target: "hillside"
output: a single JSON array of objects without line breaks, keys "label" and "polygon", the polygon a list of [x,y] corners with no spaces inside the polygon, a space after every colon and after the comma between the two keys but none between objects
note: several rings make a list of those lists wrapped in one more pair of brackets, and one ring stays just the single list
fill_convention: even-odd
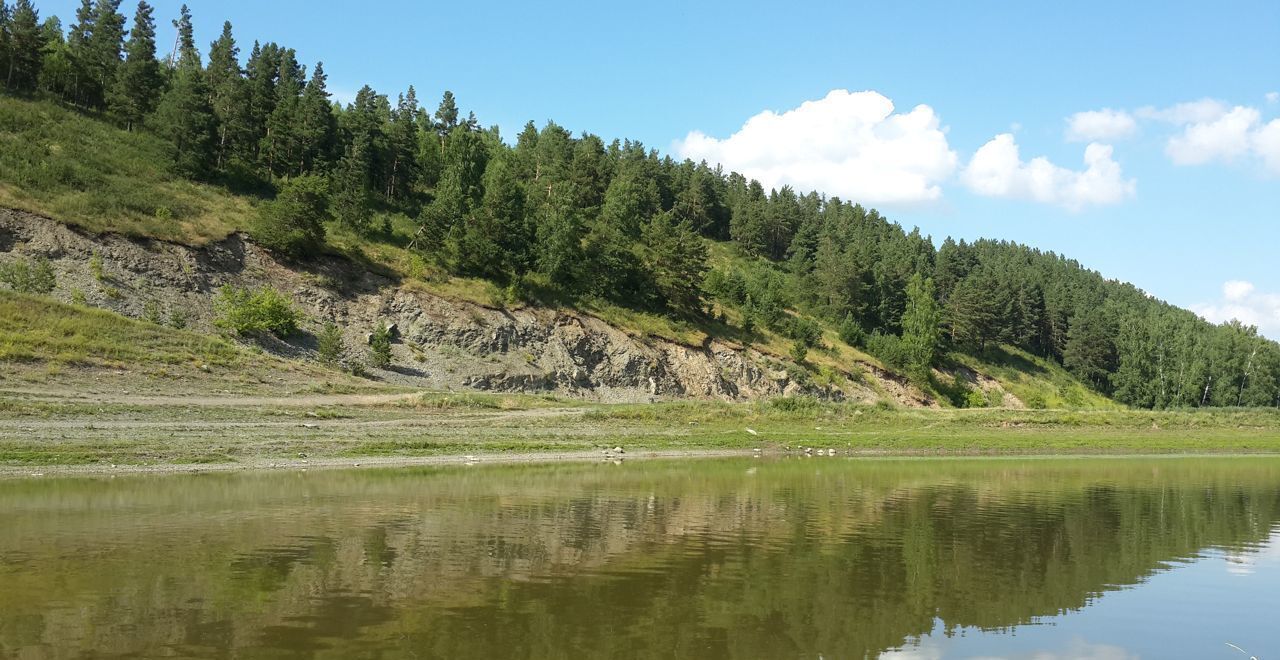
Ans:
[{"label": "hillside", "polygon": [[[412,88],[394,106],[368,87],[346,108],[328,104],[319,69],[308,82],[290,50],[271,44],[255,51],[247,68],[220,73],[193,53],[168,76],[153,115],[124,124],[106,101],[57,100],[58,90],[37,86],[37,100],[0,96],[0,188],[0,247],[6,254],[0,279],[17,291],[32,291],[31,274],[46,267],[51,284],[36,288],[65,302],[161,321],[178,309],[201,333],[228,333],[217,305],[236,290],[282,292],[299,316],[284,333],[232,331],[260,351],[326,363],[391,383],[420,387],[540,391],[607,400],[683,397],[753,398],[799,394],[911,406],[1010,407],[1150,407],[1280,405],[1280,346],[1237,324],[1215,326],[1053,253],[997,241],[935,243],[858,204],[785,189],[766,191],[756,182],[700,164],[676,162],[638,144],[573,135],[554,123],[526,126],[512,145],[460,114],[449,92],[434,116],[419,107]],[[166,114],[164,103],[206,103],[205,96],[178,98],[187,83],[247,93],[268,82],[266,114],[234,118],[262,133],[231,134],[232,108],[210,109],[211,143],[192,141],[188,114]],[[394,327],[388,363],[367,363],[369,336],[380,323]],[[329,351],[318,350],[322,332],[329,332]],[[27,361],[58,360],[36,352]],[[319,126],[320,133],[282,133]]]},{"label": "hillside", "polygon": [[[1112,407],[1113,403],[1053,361],[1015,346],[991,345],[939,355],[930,374],[909,377],[887,336],[860,330],[855,338],[818,304],[792,293],[806,288],[792,266],[744,250],[739,242],[699,238],[707,251],[704,314],[678,313],[597,295],[566,295],[533,278],[518,292],[487,279],[454,275],[448,265],[412,246],[419,225],[391,209],[374,214],[381,231],[361,234],[330,220],[324,251],[302,264],[264,250],[247,235],[267,199],[220,184],[195,183],[173,175],[165,163],[164,142],[142,131],[129,132],[51,103],[0,97],[1,202],[14,210],[0,213],[0,262],[28,265],[48,261],[56,274],[51,296],[75,307],[55,307],[55,315],[94,306],[137,318],[183,312],[191,330],[217,335],[215,301],[220,286],[269,287],[286,292],[307,319],[297,336],[241,338],[252,347],[296,360],[259,365],[262,369],[296,369],[297,359],[316,361],[316,335],[327,322],[336,322],[343,334],[342,362],[383,382],[415,387],[539,391],[604,400],[634,401],[657,397],[751,398],[797,394],[908,406],[981,407]],[[93,358],[67,361],[55,348],[37,342],[23,349],[24,324],[45,321],[16,315],[7,327],[6,371],[66,380],[83,371],[109,371],[103,365],[134,363],[140,373],[166,374],[165,369],[146,366],[151,354],[89,345]],[[366,338],[380,320],[398,327],[391,369],[365,368]],[[870,224],[891,239],[896,225]],[[748,292],[734,297],[733,282]]]}]

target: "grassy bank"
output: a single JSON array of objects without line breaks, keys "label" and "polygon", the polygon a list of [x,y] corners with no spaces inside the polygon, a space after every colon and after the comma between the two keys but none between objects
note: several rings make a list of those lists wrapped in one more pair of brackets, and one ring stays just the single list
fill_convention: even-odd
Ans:
[{"label": "grassy bank", "polygon": [[1177,411],[1163,412],[1109,411],[921,410],[820,403],[805,399],[784,399],[766,403],[679,402],[642,405],[583,405],[545,397],[438,393],[384,401],[336,396],[323,401],[305,397],[264,400],[146,400],[100,403],[9,395],[0,396],[0,463],[11,471],[38,466],[69,466],[231,464],[246,466],[371,458],[387,460],[468,455],[493,458],[583,452],[598,458],[603,449],[622,446],[632,455],[644,451],[759,450],[769,454],[803,454],[806,446],[840,454],[1016,454],[1280,452],[1280,412],[1251,410]]}]

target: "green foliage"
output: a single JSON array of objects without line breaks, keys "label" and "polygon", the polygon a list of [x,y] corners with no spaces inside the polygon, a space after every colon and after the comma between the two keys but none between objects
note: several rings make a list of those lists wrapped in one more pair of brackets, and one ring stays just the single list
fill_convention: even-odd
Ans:
[{"label": "green foliage", "polygon": [[343,343],[342,332],[336,324],[330,322],[325,324],[317,334],[317,357],[324,364],[331,366],[337,365],[341,358],[343,350]]},{"label": "green foliage", "polygon": [[171,309],[167,321],[168,326],[175,329],[183,329],[187,327],[188,321],[188,317],[186,312],[180,308],[174,307],[176,308]]},{"label": "green foliage", "polygon": [[385,369],[391,365],[391,353],[392,335],[385,322],[380,321],[370,335],[368,360],[370,367]]},{"label": "green foliage", "polygon": [[164,320],[160,306],[158,302],[154,300],[147,300],[143,308],[142,320],[155,325],[162,325]]},{"label": "green foliage", "polygon": [[865,345],[867,336],[860,324],[854,319],[852,314],[848,313],[838,327],[838,333],[842,341],[850,346],[861,347]]},{"label": "green foliage", "polygon": [[266,286],[252,290],[225,284],[219,291],[215,304],[215,309],[218,315],[214,325],[241,335],[254,335],[270,333],[283,338],[296,332],[302,315],[285,296],[273,288]]},{"label": "green foliage", "polygon": [[797,341],[792,344],[789,354],[793,361],[799,364],[803,364],[807,358],[808,352],[808,347],[803,341]]},{"label": "green foliage", "polygon": [[912,276],[907,288],[907,306],[902,318],[903,335],[901,343],[907,368],[917,379],[926,374],[935,361],[942,343],[942,311],[935,298],[933,279],[924,279],[917,273]]},{"label": "green foliage", "polygon": [[275,200],[262,205],[257,219],[251,228],[251,235],[267,248],[293,258],[301,258],[317,254],[323,245],[325,235],[324,222],[329,216],[327,183],[322,177],[311,175],[297,176],[286,182]]},{"label": "green foliage", "polygon": [[873,332],[866,341],[866,348],[869,353],[875,356],[888,365],[898,368],[906,368],[910,363],[911,358],[899,336]]},{"label": "green foliage", "polygon": [[0,263],[0,283],[7,284],[12,290],[20,293],[37,294],[45,295],[51,293],[56,286],[56,276],[51,264],[47,259],[37,259],[17,258]]}]

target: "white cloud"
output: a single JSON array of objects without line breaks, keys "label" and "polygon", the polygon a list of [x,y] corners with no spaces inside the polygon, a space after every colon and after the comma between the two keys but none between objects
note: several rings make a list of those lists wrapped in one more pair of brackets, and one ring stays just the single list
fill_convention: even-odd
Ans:
[{"label": "white cloud", "polygon": [[1109,141],[1130,137],[1136,130],[1137,124],[1133,116],[1127,112],[1106,108],[1096,111],[1089,111],[1076,113],[1067,119],[1067,139],[1074,142]]},{"label": "white cloud", "polygon": [[[1240,163],[1259,166],[1265,173],[1280,176],[1280,118],[1264,123],[1260,109],[1247,106],[1229,106],[1212,98],[1178,104],[1165,109],[1143,108],[1134,113],[1139,117],[1168,122],[1180,127],[1180,131],[1167,140],[1165,152],[1173,163],[1179,165],[1199,165],[1213,162]],[[1268,101],[1272,101],[1272,94],[1267,94]]]},{"label": "white cloud", "polygon": [[1265,97],[1268,103],[1274,104],[1280,102],[1280,92],[1273,91],[1266,94]]},{"label": "white cloud", "polygon": [[735,134],[721,140],[694,130],[672,147],[681,157],[718,163],[759,181],[767,188],[790,185],[802,191],[817,191],[867,203],[917,203],[938,200],[942,194],[940,183],[950,177],[957,167],[957,157],[948,144],[945,131],[932,107],[920,105],[905,113],[895,113],[893,102],[875,91],[832,90],[824,99],[806,102],[780,114],[768,110],[751,117]]},{"label": "white cloud", "polygon": [[1182,132],[1170,138],[1166,146],[1166,153],[1176,165],[1197,165],[1216,160],[1231,162],[1250,152],[1251,133],[1261,117],[1256,109],[1238,106],[1213,120],[1189,123],[1184,128]]},{"label": "white cloud", "polygon": [[1021,160],[1018,146],[1012,134],[1006,133],[997,136],[978,149],[961,175],[962,181],[978,195],[1023,199],[1059,205],[1071,210],[1078,210],[1086,206],[1117,203],[1135,194],[1136,184],[1133,179],[1124,179],[1120,165],[1112,159],[1112,146],[1090,142],[1084,153],[1085,171],[1075,171],[1055,165],[1046,158],[1038,157],[1026,162]]},{"label": "white cloud", "polygon": [[1223,286],[1223,294],[1225,299],[1229,301],[1241,301],[1254,291],[1255,287],[1252,283],[1246,281],[1236,280],[1226,282]]},{"label": "white cloud", "polygon": [[1137,109],[1134,114],[1140,118],[1158,120],[1180,125],[1184,124],[1214,121],[1228,112],[1227,106],[1221,102],[1213,99],[1206,98],[1195,101],[1180,103],[1160,110],[1150,106]]},{"label": "white cloud", "polygon": [[1235,319],[1245,324],[1258,327],[1260,333],[1274,339],[1280,339],[1280,294],[1259,292],[1253,284],[1246,281],[1234,280],[1225,283],[1222,288],[1222,299],[1217,302],[1192,305],[1190,309],[1210,322],[1221,323]]}]

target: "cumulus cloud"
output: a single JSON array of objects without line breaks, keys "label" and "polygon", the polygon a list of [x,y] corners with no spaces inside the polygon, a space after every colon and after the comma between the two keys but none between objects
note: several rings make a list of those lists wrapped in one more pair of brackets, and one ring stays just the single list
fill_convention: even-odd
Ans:
[{"label": "cumulus cloud", "polygon": [[1157,120],[1179,125],[1183,124],[1213,121],[1226,114],[1229,109],[1225,104],[1220,101],[1208,98],[1181,103],[1161,109],[1150,106],[1142,107],[1135,111],[1135,115],[1140,118]]},{"label": "cumulus cloud", "polygon": [[1275,339],[1280,339],[1280,294],[1263,292],[1258,291],[1253,283],[1234,279],[1223,284],[1221,300],[1191,306],[1192,310],[1210,322],[1221,323],[1235,319],[1245,324],[1258,327],[1260,333]]},{"label": "cumulus cloud", "polygon": [[764,111],[748,119],[738,131],[722,140],[695,130],[672,146],[680,157],[717,163],[760,181],[767,188],[789,185],[802,191],[817,191],[869,203],[907,204],[935,201],[943,195],[940,184],[954,173],[958,162],[935,111],[927,105],[919,105],[905,113],[896,113],[893,101],[874,91],[851,92],[836,89],[820,100],[808,101],[786,112]]},{"label": "cumulus cloud", "polygon": [[1280,176],[1280,118],[1265,123],[1258,108],[1246,106],[1229,106],[1214,99],[1202,99],[1198,101],[1177,104],[1164,109],[1142,108],[1135,112],[1137,117],[1167,122],[1179,127],[1179,131],[1166,141],[1165,153],[1174,164],[1187,166],[1207,164],[1213,162],[1255,164],[1265,173]]},{"label": "cumulus cloud", "polygon": [[1103,141],[1111,141],[1129,137],[1136,131],[1137,123],[1133,116],[1127,112],[1105,108],[1101,110],[1080,112],[1068,117],[1066,137],[1069,141],[1080,142]]},{"label": "cumulus cloud", "polygon": [[1280,102],[1280,92],[1273,91],[1266,94],[1265,97],[1268,103],[1274,104]]},{"label": "cumulus cloud", "polygon": [[1070,210],[1079,210],[1086,206],[1112,204],[1132,196],[1136,189],[1136,181],[1124,178],[1120,165],[1112,157],[1112,146],[1091,142],[1084,151],[1085,170],[1071,170],[1054,164],[1044,157],[1037,157],[1025,162],[1021,159],[1018,146],[1012,134],[1006,133],[997,136],[978,149],[961,175],[963,183],[976,193],[985,196],[1023,199],[1059,205]]}]

